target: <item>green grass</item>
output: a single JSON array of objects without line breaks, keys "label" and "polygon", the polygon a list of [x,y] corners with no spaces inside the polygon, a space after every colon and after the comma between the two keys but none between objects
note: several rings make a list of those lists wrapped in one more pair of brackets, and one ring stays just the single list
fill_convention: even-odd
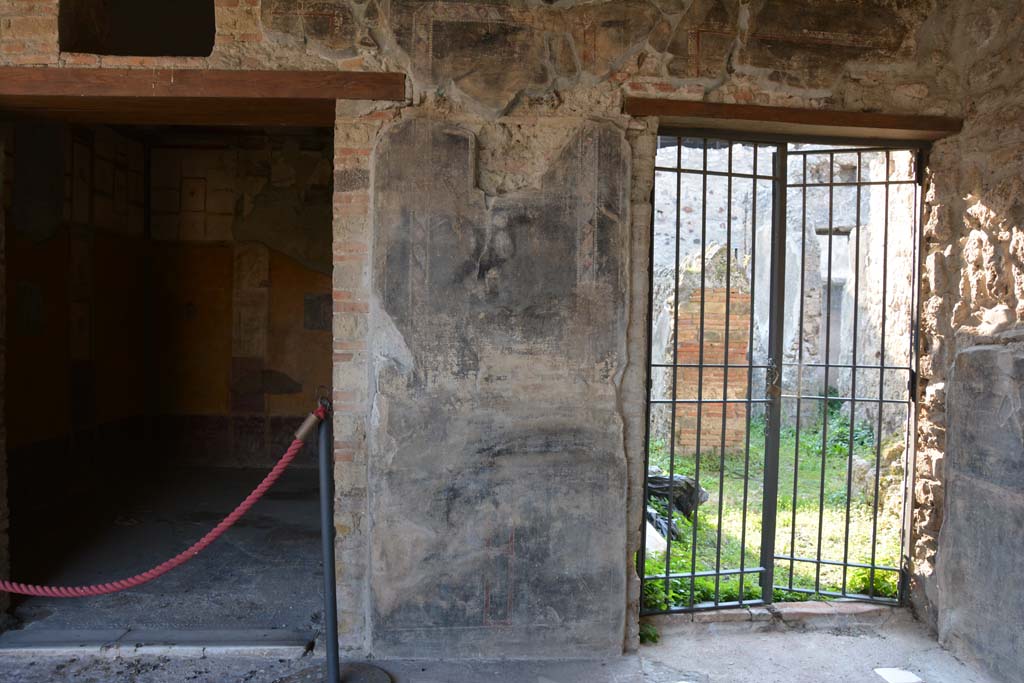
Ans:
[{"label": "green grass", "polygon": [[[873,496],[846,495],[851,429],[854,455],[873,461],[876,439],[870,423],[850,424],[849,415],[843,415],[838,402],[830,402],[827,419],[801,428],[799,438],[791,426],[780,432],[779,487],[775,554],[801,557],[814,559],[819,556],[826,560],[871,564],[872,536],[877,535],[875,565],[898,567],[900,520],[893,512],[879,510],[877,533],[873,532]],[[749,461],[743,453],[705,454],[700,457],[700,483],[711,496],[699,509],[696,528],[678,513],[674,519],[684,538],[672,540],[669,573],[733,569],[758,566],[761,542],[765,441],[765,425],[762,417],[751,420]],[[644,581],[644,604],[649,610],[688,605],[693,592],[693,602],[738,600],[742,589],[744,599],[760,599],[759,574],[750,573],[741,582],[738,576],[689,578],[655,579]],[[814,599],[816,590],[843,592],[844,574],[842,566],[823,565],[818,576],[815,564],[794,562],[776,561],[774,586],[803,589],[812,593],[775,589],[773,598],[777,601]],[[871,572],[861,568],[848,568],[845,577],[846,593],[867,593]],[[875,571],[875,596],[896,597],[897,579],[895,572]],[[645,576],[664,576],[667,568],[664,552],[651,552],[645,559]],[[664,443],[651,442],[649,452],[650,464],[669,472],[669,453]],[[676,453],[674,473],[695,476],[696,460],[692,454]],[[651,503],[664,514],[664,505],[655,498]],[[823,422],[828,426],[823,447]],[[847,519],[850,539],[846,543]],[[722,521],[718,529],[719,507]]]}]

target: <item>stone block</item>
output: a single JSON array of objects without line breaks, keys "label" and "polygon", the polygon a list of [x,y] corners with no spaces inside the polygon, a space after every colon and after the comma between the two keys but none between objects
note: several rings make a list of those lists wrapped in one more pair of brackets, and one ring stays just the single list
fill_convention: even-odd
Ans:
[{"label": "stone block", "polygon": [[335,259],[332,278],[334,291],[359,291],[363,289],[364,285],[366,265],[364,257],[356,257],[343,260]]},{"label": "stone block", "polygon": [[358,313],[333,313],[333,339],[343,341],[363,339],[365,337],[367,328],[367,315]]},{"label": "stone block", "polygon": [[831,619],[835,617],[835,609],[831,603],[823,601],[809,601],[805,602],[781,603],[774,605],[773,609],[785,623],[791,624],[810,620]]},{"label": "stone block", "polygon": [[956,653],[984,662],[996,674],[1009,680],[1019,680],[1024,667],[1024,630],[1009,626],[1024,623],[1024,596],[1006,588],[1024,582],[1024,567],[1017,556],[1024,522],[1024,406],[1021,389],[1024,384],[1024,344],[974,346],[958,353],[947,387],[948,430],[945,460],[945,499],[936,568],[938,592],[938,626],[940,641]]},{"label": "stone block", "polygon": [[738,608],[734,609],[724,609],[718,610],[698,611],[693,613],[693,619],[694,623],[702,623],[706,624],[747,622],[751,621],[751,616],[749,612],[746,608]]},{"label": "stone block", "polygon": [[260,6],[260,20],[266,29],[284,34],[295,39],[316,43],[333,50],[353,49],[356,37],[356,23],[351,9],[347,4],[330,0],[265,0]]},{"label": "stone block", "polygon": [[369,188],[369,170],[362,168],[344,168],[336,171],[334,177],[334,191],[339,192],[345,191],[364,190]]}]

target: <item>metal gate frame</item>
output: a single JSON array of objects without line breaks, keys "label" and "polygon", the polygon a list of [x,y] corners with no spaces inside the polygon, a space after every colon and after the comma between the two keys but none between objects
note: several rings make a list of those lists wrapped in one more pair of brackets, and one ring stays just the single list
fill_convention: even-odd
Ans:
[{"label": "metal gate frame", "polygon": [[[668,566],[671,550],[671,533],[667,541],[665,574],[647,577],[645,567],[647,515],[642,513],[641,542],[636,564],[641,584],[641,615],[680,613],[769,604],[773,602],[773,589],[817,594],[830,598],[856,600],[903,605],[908,602],[911,528],[913,511],[918,418],[918,383],[920,356],[919,326],[921,314],[920,288],[922,267],[924,172],[931,146],[930,142],[876,138],[851,138],[824,136],[798,136],[749,133],[715,129],[696,129],[663,127],[658,129],[657,137],[676,137],[681,151],[683,138],[704,138],[703,167],[704,200],[706,204],[708,171],[707,154],[709,140],[730,142],[728,178],[730,190],[727,204],[731,226],[732,143],[750,144],[755,148],[752,174],[756,197],[757,180],[769,177],[758,175],[757,146],[775,145],[772,179],[771,263],[769,307],[768,360],[766,391],[765,461],[763,487],[761,553],[758,566],[749,568],[742,564],[740,570],[697,572],[695,560],[688,573],[673,575]],[[817,144],[835,146],[835,149],[794,152],[805,156],[810,153],[830,154],[830,188],[840,185],[834,179],[834,159],[836,154],[857,153],[857,205],[858,224],[860,216],[860,189],[864,184],[861,175],[862,153],[885,151],[887,164],[893,151],[912,151],[915,155],[915,178],[899,184],[913,184],[915,212],[913,246],[909,368],[909,383],[907,400],[908,412],[907,425],[908,447],[904,457],[903,504],[899,555],[901,567],[884,570],[898,572],[898,591],[896,600],[874,595],[875,561],[870,565],[860,565],[846,561],[840,563],[821,559],[821,521],[819,527],[818,559],[797,558],[795,548],[791,546],[791,556],[777,556],[775,550],[776,525],[778,508],[779,463],[781,424],[783,360],[783,336],[786,311],[785,303],[787,194],[789,190],[788,167],[791,144]],[[652,396],[652,372],[651,341],[648,337],[646,382],[647,398],[645,409],[643,509],[649,500],[648,471],[650,465],[651,407],[658,402],[675,404],[680,402],[677,395],[678,344],[673,341],[672,397],[667,401],[656,401]],[[690,601],[688,605],[670,606],[663,609],[651,609],[643,607],[643,585],[649,581],[664,581],[667,587],[670,578],[690,578]],[[792,568],[788,586],[776,586],[774,581],[775,561],[795,561],[816,563],[816,590],[800,589],[792,585]],[[704,297],[707,238],[707,211],[702,209],[701,272],[701,320],[699,373],[703,372],[704,338]],[[843,592],[820,591],[820,570],[822,564],[843,564]],[[846,570],[853,566],[862,566],[871,572],[868,595],[847,593]],[[694,582],[697,576],[714,576],[716,580],[716,599],[712,602],[694,603]],[[729,574],[739,574],[739,600],[726,602],[718,600],[718,580]],[[656,212],[652,209],[649,262],[648,335],[653,321],[654,287],[654,221]],[[675,277],[673,300],[673,326],[677,325],[679,306],[679,252],[680,218],[676,210]],[[879,398],[874,400],[878,405],[878,422],[882,420],[882,404],[890,402],[883,397],[885,378],[884,340],[885,318],[882,314],[882,357],[879,364]],[[760,574],[761,599],[744,599],[743,582],[745,574]],[[696,479],[700,486],[700,467],[701,397],[697,398]],[[883,246],[883,259],[888,259],[889,186],[896,183],[887,178],[883,183],[886,187],[885,239]],[[670,474],[675,473],[675,410],[673,406],[670,433]],[[851,416],[859,400],[856,396],[856,369],[873,366],[857,366],[855,350],[854,359],[850,366],[853,379]],[[748,379],[747,400],[747,460],[749,465],[751,388]],[[681,199],[681,163],[675,169],[658,168],[656,162],[654,170],[676,171],[677,210]],[[878,469],[876,456],[874,523],[877,529],[878,503]],[[806,161],[803,182],[803,217],[806,222]],[[692,527],[695,547],[699,509],[693,512]],[[751,276],[751,335],[754,316],[754,284]],[[827,349],[830,330],[826,329],[825,378],[830,366]],[[831,254],[832,234],[830,230],[829,237],[829,285],[831,285]],[[757,231],[755,198],[754,217],[751,221],[751,237]],[[726,343],[726,352],[723,358],[726,376],[730,367]],[[801,263],[801,308],[804,300],[803,267]],[[845,544],[849,545],[849,512],[848,508]],[[882,437],[879,431],[875,448],[880,453]],[[830,229],[832,225],[832,189],[830,189]],[[758,367],[751,356],[748,370]],[[876,550],[877,540],[873,535],[872,556]],[[655,207],[655,192],[652,187],[651,206]],[[717,553],[721,553],[721,534],[719,532]],[[798,389],[797,395],[784,398],[796,398],[799,404],[801,393]],[[727,250],[731,236],[730,227],[727,231]],[[744,500],[744,533],[747,508]],[[883,282],[882,296],[884,310],[885,286]],[[846,458],[852,462],[852,447]],[[856,256],[859,264],[859,236]],[[828,395],[823,398],[823,406],[827,406]],[[723,390],[722,402],[728,402]],[[803,327],[802,309],[799,323]],[[853,440],[851,419],[851,445]],[[718,518],[721,526],[721,509]]]}]

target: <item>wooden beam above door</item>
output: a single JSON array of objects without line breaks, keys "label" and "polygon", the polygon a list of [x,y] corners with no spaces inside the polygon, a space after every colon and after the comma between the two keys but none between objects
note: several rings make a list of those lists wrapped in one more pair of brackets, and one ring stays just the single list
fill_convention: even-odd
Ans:
[{"label": "wooden beam above door", "polygon": [[933,141],[960,132],[963,124],[961,119],[948,117],[806,109],[781,107],[715,103],[654,98],[626,97],[623,109],[626,114],[639,117],[658,117],[663,127],[722,130],[773,135],[903,140],[912,141]]},{"label": "wooden beam above door", "polygon": [[189,70],[153,69],[103,69],[0,67],[0,110],[6,114],[39,117],[86,123],[174,125],[333,126],[335,118],[335,102],[342,99],[400,101],[405,100],[405,77],[402,73]]}]

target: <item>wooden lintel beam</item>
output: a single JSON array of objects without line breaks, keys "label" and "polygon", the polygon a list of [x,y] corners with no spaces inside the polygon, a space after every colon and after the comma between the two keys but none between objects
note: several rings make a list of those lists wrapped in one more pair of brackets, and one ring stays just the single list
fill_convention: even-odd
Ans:
[{"label": "wooden lintel beam", "polygon": [[626,97],[623,109],[626,114],[639,117],[659,117],[663,125],[698,128],[719,129],[776,134],[870,138],[887,138],[928,141],[938,139],[960,132],[963,123],[961,119],[947,117],[805,109],[751,105],[714,103],[656,98]]},{"label": "wooden lintel beam", "polygon": [[0,67],[0,96],[59,97],[183,98],[329,100],[346,99],[399,101],[405,99],[405,75],[400,73],[386,73],[327,71],[254,71],[163,69],[113,69],[33,67]]}]

